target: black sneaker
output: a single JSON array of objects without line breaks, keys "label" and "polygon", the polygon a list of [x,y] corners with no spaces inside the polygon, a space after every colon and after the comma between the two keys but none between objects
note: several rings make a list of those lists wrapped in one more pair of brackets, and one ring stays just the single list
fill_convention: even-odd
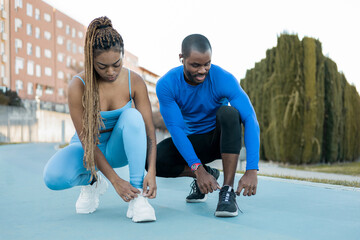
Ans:
[{"label": "black sneaker", "polygon": [[[189,194],[186,199],[186,202],[190,203],[194,203],[205,202],[207,198],[207,194],[202,194],[197,184],[197,180],[195,178],[191,185],[191,190]],[[203,165],[207,172],[211,174],[216,180],[218,179],[220,175],[220,171],[217,169],[209,167],[210,166]]]},{"label": "black sneaker", "polygon": [[[215,214],[216,217],[233,217],[238,215],[238,206],[236,202],[236,196],[234,191],[232,187],[228,186],[223,186],[220,191],[219,196],[219,200]],[[239,208],[240,212],[242,211]]]}]

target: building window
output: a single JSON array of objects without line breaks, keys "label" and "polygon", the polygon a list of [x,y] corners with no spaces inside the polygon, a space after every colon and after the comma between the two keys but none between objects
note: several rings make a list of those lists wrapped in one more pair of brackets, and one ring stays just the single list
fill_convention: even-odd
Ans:
[{"label": "building window", "polygon": [[36,20],[40,20],[40,10],[36,8],[35,11],[35,18]]},{"label": "building window", "polygon": [[0,42],[0,53],[1,55],[5,53],[5,43],[4,42]]},{"label": "building window", "polygon": [[45,67],[44,73],[46,74],[44,75],[51,77],[52,75],[52,69],[49,67]]},{"label": "building window", "polygon": [[58,36],[57,39],[57,44],[59,45],[63,45],[64,41],[64,37],[60,36]]},{"label": "building window", "polygon": [[32,61],[28,61],[27,66],[27,74],[31,76],[35,75],[34,74],[34,62]]},{"label": "building window", "polygon": [[1,77],[4,78],[5,76],[5,65],[1,65]]},{"label": "building window", "polygon": [[66,60],[66,66],[69,67],[71,66],[71,58],[69,55]]},{"label": "building window", "polygon": [[28,3],[26,4],[27,8],[27,16],[28,16],[32,17],[33,15],[33,6],[30,4]]},{"label": "building window", "polygon": [[77,46],[74,42],[72,50],[73,54],[76,54],[77,52]]},{"label": "building window", "polygon": [[33,83],[29,82],[27,85],[27,94],[29,95],[33,95]]},{"label": "building window", "polygon": [[78,32],[78,36],[81,40],[83,37],[83,32],[79,31]]},{"label": "building window", "polygon": [[42,85],[38,84],[36,88],[36,95],[38,96],[42,96],[43,89]]},{"label": "building window", "polygon": [[27,43],[27,55],[31,56],[32,54],[32,44],[31,43]]},{"label": "building window", "polygon": [[64,72],[60,71],[58,71],[57,78],[60,79],[64,79]]},{"label": "building window", "polygon": [[22,20],[18,18],[15,18],[15,32],[18,32],[18,29],[22,27]]},{"label": "building window", "polygon": [[16,80],[15,83],[16,87],[16,91],[18,91],[23,89],[23,82],[20,80]]},{"label": "building window", "polygon": [[83,61],[79,61],[79,66],[82,68],[84,68],[84,62]]},{"label": "building window", "polygon": [[44,56],[48,58],[51,58],[52,57],[52,53],[51,50],[47,49],[45,49],[44,52]]},{"label": "building window", "polygon": [[44,20],[48,22],[51,22],[51,15],[50,15],[46,13],[44,13]]},{"label": "building window", "polygon": [[40,28],[39,27],[35,27],[35,38],[40,39]]},{"label": "building window", "polygon": [[70,33],[70,26],[68,25],[66,25],[66,34],[69,35]]},{"label": "building window", "polygon": [[37,64],[35,68],[35,73],[36,71],[35,75],[36,73],[36,77],[41,77],[41,66]]},{"label": "building window", "polygon": [[0,31],[1,33],[5,32],[5,22],[1,20],[0,23]]},{"label": "building window", "polygon": [[71,42],[69,39],[67,42],[67,47],[66,45],[67,51],[71,51]]},{"label": "building window", "polygon": [[44,38],[48,40],[52,39],[51,38],[51,33],[47,31],[45,31],[44,34]]},{"label": "building window", "polygon": [[4,42],[0,42],[0,53],[2,56],[5,52],[5,43]]},{"label": "building window", "polygon": [[41,56],[41,48],[38,46],[36,46],[35,51],[35,56],[38,58],[42,57]]},{"label": "building window", "polygon": [[22,40],[20,39],[15,39],[15,50],[17,54],[19,51],[19,49],[23,48],[22,47]]},{"label": "building window", "polygon": [[22,8],[23,7],[22,0],[15,0],[15,8],[19,8],[17,7]]},{"label": "building window", "polygon": [[76,29],[74,28],[72,28],[72,37],[75,38],[76,36]]},{"label": "building window", "polygon": [[84,50],[82,46],[79,46],[78,50],[80,54],[83,54],[84,52]]},{"label": "building window", "polygon": [[50,95],[54,94],[53,93],[53,88],[51,87],[46,87],[45,92],[45,94]]},{"label": "building window", "polygon": [[60,53],[58,53],[57,58],[57,59],[59,62],[63,62],[64,60],[64,54]]},{"label": "building window", "polygon": [[57,20],[56,24],[58,28],[62,28],[63,26],[63,22],[61,20]]},{"label": "building window", "polygon": [[24,59],[22,58],[16,57],[15,60],[15,73],[18,74],[19,74],[20,70],[24,68]]},{"label": "building window", "polygon": [[59,88],[58,91],[58,95],[60,96],[64,96],[64,89],[63,88]]},{"label": "building window", "polygon": [[27,24],[26,27],[27,31],[26,29],[27,33],[27,35],[31,36],[32,34],[32,25],[31,24]]}]

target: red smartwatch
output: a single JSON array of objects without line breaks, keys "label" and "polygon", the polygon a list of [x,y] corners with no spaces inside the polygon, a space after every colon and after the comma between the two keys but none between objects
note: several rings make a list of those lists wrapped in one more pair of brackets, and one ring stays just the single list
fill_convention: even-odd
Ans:
[{"label": "red smartwatch", "polygon": [[191,171],[194,172],[199,168],[199,166],[203,165],[200,163],[193,163],[195,164],[191,165]]}]

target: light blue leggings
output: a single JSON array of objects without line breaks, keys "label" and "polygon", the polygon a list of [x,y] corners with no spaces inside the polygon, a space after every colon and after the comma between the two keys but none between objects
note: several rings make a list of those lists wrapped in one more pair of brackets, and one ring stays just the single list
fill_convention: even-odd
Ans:
[{"label": "light blue leggings", "polygon": [[[128,108],[123,111],[120,116],[111,132],[102,133],[99,139],[100,143],[98,146],[106,158],[110,165],[114,168],[122,167],[128,164],[129,166],[130,184],[137,188],[142,188],[146,157],[146,136],[145,125],[141,114],[135,108]],[[74,136],[69,145],[59,151],[49,160],[44,169],[43,175],[45,184],[52,190],[61,190],[81,185],[88,185],[91,174],[83,165],[83,158],[84,152],[81,144],[77,136]]]}]

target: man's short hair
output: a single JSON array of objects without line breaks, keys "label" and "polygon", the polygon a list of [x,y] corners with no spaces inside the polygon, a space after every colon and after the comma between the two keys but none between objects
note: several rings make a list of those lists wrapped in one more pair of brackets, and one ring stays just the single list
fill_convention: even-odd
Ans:
[{"label": "man's short hair", "polygon": [[200,34],[191,34],[184,38],[184,39],[182,43],[182,54],[184,58],[186,58],[190,56],[190,52],[193,50],[195,50],[201,53],[204,53],[209,50],[212,51],[211,45],[208,39],[204,36]]}]

